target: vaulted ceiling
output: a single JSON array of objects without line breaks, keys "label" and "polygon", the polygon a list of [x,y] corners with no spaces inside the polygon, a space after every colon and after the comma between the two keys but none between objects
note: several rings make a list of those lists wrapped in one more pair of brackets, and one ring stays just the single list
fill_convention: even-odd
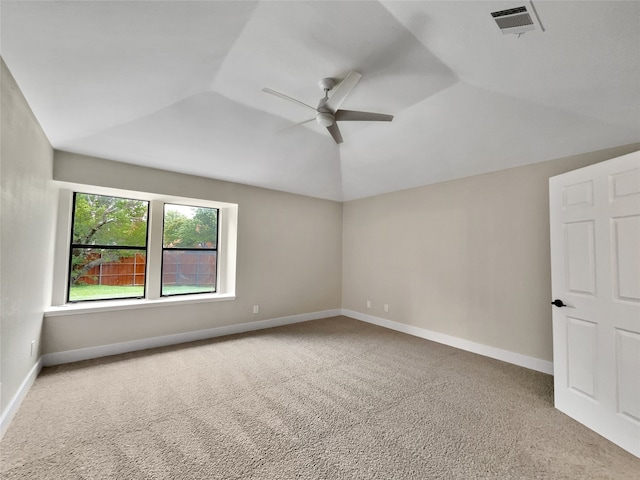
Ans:
[{"label": "vaulted ceiling", "polygon": [[[136,164],[336,200],[348,200],[640,141],[640,1],[533,1],[542,28],[518,36],[501,33],[490,12],[524,5],[531,9],[530,1],[147,1],[0,1],[0,51],[54,148]],[[323,95],[317,83],[323,77],[342,79],[352,69],[363,75],[341,108],[394,114],[393,123],[340,122],[344,143],[337,146],[325,129],[314,122],[280,131],[280,127],[309,118],[309,110],[261,91],[266,86],[314,106]]]}]

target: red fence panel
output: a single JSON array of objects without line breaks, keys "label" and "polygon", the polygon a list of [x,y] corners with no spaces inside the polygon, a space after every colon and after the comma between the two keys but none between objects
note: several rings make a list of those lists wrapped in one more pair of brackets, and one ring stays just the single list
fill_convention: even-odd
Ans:
[{"label": "red fence panel", "polygon": [[[163,285],[215,285],[217,262],[217,256],[215,251],[176,251],[164,250],[163,255]],[[93,267],[85,274],[78,279],[78,283],[93,285],[110,285],[121,286],[144,285],[146,268],[146,259],[144,254],[137,254],[130,257],[122,257],[116,261],[106,262]],[[100,257],[100,253],[94,253],[86,261],[92,261]]]},{"label": "red fence panel", "polygon": [[[108,262],[103,263],[92,268],[84,275],[78,279],[78,283],[84,284],[95,285],[130,286],[135,285],[139,286],[144,285],[146,266],[146,259],[144,254],[135,254],[134,256],[128,257],[122,257],[116,261]],[[92,254],[91,260],[99,258],[101,254]]]}]

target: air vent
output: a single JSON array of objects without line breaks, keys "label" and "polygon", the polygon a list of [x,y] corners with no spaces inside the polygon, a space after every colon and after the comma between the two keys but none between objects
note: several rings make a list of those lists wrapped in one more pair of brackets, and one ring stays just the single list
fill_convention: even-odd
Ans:
[{"label": "air vent", "polygon": [[533,14],[528,11],[526,6],[523,6],[510,9],[490,13],[503,34],[521,34],[531,30],[535,30],[538,23],[535,14],[535,9]]}]

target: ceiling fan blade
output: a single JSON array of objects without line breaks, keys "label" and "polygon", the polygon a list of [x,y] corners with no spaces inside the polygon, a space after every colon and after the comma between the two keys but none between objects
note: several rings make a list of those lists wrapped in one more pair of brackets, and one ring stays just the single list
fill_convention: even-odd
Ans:
[{"label": "ceiling fan blade", "polygon": [[285,126],[278,129],[277,131],[281,131],[289,128],[305,124],[316,120],[316,118],[314,117],[310,119],[288,125]]},{"label": "ceiling fan blade", "polygon": [[347,110],[338,110],[334,115],[336,121],[388,121],[388,122],[392,121],[394,117],[393,115],[383,114],[368,112],[355,111]]},{"label": "ceiling fan blade", "polygon": [[317,109],[313,107],[295,99],[284,94],[268,88],[263,88],[262,91],[297,104],[301,105],[314,111]]},{"label": "ceiling fan blade", "polygon": [[333,124],[327,127],[327,129],[333,138],[336,143],[339,144],[343,143],[343,139],[339,129],[336,123],[333,123]]},{"label": "ceiling fan blade", "polygon": [[337,110],[360,79],[362,75],[357,72],[351,70],[343,81],[336,87],[332,91],[332,93],[329,99],[325,105],[333,111]]}]

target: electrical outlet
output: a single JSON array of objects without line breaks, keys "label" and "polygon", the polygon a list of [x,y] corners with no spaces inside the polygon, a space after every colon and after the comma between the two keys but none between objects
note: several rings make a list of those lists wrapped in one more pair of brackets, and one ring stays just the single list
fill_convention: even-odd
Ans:
[{"label": "electrical outlet", "polygon": [[258,305],[254,305],[253,308],[253,313],[255,314],[259,313],[259,307]]},{"label": "electrical outlet", "polygon": [[370,300],[367,300],[366,305],[367,308],[371,308],[372,305]]},{"label": "electrical outlet", "polygon": [[32,357],[34,356],[35,348],[35,340],[32,340],[30,346],[30,356]]},{"label": "electrical outlet", "polygon": [[385,312],[389,312],[389,306],[388,304],[384,304],[384,310]]}]

